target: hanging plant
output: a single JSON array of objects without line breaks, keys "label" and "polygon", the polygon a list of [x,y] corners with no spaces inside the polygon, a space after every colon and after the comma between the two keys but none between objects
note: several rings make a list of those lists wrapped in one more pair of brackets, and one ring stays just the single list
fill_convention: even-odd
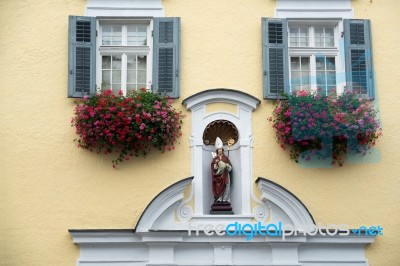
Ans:
[{"label": "hanging plant", "polygon": [[99,153],[107,154],[116,152],[120,153],[116,160],[112,160],[113,167],[125,160],[129,160],[133,156],[146,156],[153,146],[163,152],[174,150],[178,137],[182,135],[181,126],[184,116],[181,111],[174,109],[172,105],[173,100],[156,93],[142,89],[139,90],[131,91],[125,97],[121,91],[116,95],[110,90],[106,90],[89,98],[85,97],[81,99],[76,100],[75,115],[71,121],[71,125],[76,128],[76,133],[79,137],[73,141],[78,142],[78,147]]},{"label": "hanging plant", "polygon": [[269,118],[275,131],[277,141],[283,149],[290,148],[290,158],[298,162],[299,157],[308,160],[312,158],[324,159],[328,158],[332,158],[332,164],[336,164],[342,166],[348,153],[356,153],[365,155],[370,148],[375,145],[376,141],[382,134],[382,130],[377,115],[377,111],[373,107],[369,99],[357,98],[357,95],[347,92],[339,95],[333,94],[325,97],[315,93],[309,93],[305,91],[299,91],[298,93],[288,96],[288,100],[283,100],[277,101],[272,117]]}]

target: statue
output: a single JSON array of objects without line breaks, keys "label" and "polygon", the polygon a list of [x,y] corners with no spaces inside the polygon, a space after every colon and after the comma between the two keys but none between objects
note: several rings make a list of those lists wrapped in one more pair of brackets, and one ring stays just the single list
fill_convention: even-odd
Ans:
[{"label": "statue", "polygon": [[216,149],[216,153],[212,153],[213,159],[211,163],[212,183],[212,189],[214,197],[214,203],[211,208],[211,214],[221,214],[219,213],[228,214],[233,214],[231,205],[230,204],[230,188],[231,186],[230,173],[232,170],[232,165],[228,157],[224,153],[223,144],[220,138],[217,137],[215,144]]}]

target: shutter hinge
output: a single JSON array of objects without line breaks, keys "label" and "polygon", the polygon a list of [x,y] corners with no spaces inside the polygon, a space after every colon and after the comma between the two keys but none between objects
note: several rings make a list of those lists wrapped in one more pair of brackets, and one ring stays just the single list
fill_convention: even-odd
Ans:
[{"label": "shutter hinge", "polygon": [[267,71],[262,72],[264,73],[264,76],[267,76]]},{"label": "shutter hinge", "polygon": [[344,31],[342,31],[341,34],[341,38],[345,37],[344,36]]},{"label": "shutter hinge", "polygon": [[96,38],[98,35],[98,31],[96,29]]},{"label": "shutter hinge", "polygon": [[152,29],[151,34],[152,38],[154,35],[153,36],[154,31]]},{"label": "shutter hinge", "polygon": [[179,77],[179,70],[177,68],[175,75],[176,73],[176,77]]}]

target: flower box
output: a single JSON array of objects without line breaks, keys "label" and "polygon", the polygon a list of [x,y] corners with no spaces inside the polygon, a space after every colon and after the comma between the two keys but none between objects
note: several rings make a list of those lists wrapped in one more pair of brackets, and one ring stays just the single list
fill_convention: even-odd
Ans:
[{"label": "flower box", "polygon": [[77,139],[78,147],[99,153],[110,154],[108,153],[119,152],[118,158],[112,161],[114,167],[125,160],[129,160],[133,156],[146,156],[153,146],[163,152],[173,150],[178,137],[181,136],[181,126],[184,115],[172,106],[173,101],[168,98],[144,89],[135,91],[131,91],[124,97],[120,91],[116,96],[111,90],[106,90],[90,98],[85,97],[76,101],[75,114],[71,121],[71,125],[76,128]]},{"label": "flower box", "polygon": [[309,93],[305,91],[299,91],[297,94],[289,95],[287,100],[282,100],[278,101],[273,112],[273,116],[269,118],[275,131],[277,141],[283,149],[290,148],[290,158],[298,162],[300,157],[306,160],[315,159],[332,159],[332,164],[343,165],[347,154],[352,153],[363,154],[365,155],[370,148],[375,145],[376,141],[382,134],[382,132],[378,118],[378,111],[374,109],[369,99],[358,98],[357,95],[347,92],[339,95],[333,94],[326,96],[322,96],[316,93]]}]

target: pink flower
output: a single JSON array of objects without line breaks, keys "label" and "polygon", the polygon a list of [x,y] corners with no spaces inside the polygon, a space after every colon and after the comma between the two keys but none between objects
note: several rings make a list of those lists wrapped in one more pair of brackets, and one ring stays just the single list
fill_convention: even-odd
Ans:
[{"label": "pink flower", "polygon": [[300,90],[297,92],[297,96],[303,97],[308,95],[308,92],[304,90]]}]

